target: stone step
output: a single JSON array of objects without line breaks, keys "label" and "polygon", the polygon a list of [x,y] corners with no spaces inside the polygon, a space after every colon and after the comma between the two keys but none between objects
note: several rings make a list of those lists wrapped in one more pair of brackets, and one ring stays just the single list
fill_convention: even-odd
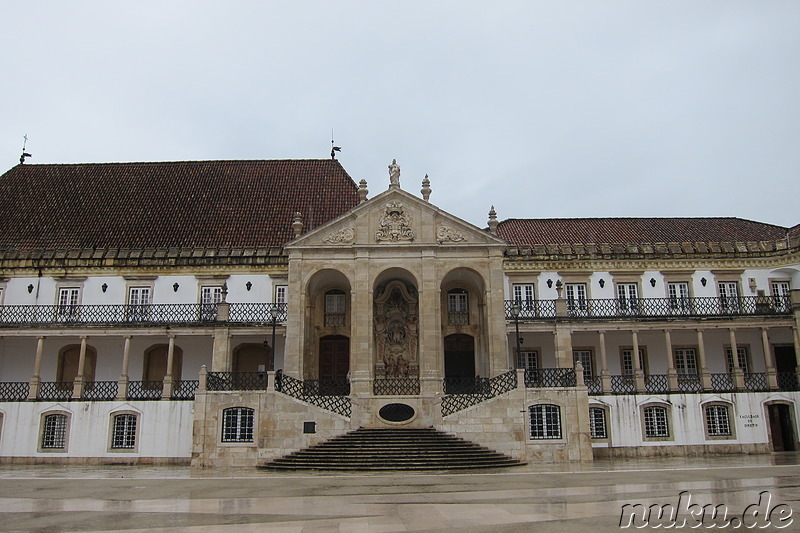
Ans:
[{"label": "stone step", "polygon": [[263,464],[260,468],[287,470],[307,469],[330,470],[441,470],[509,467],[524,464],[519,461],[477,444],[432,428],[388,429],[363,428]]}]

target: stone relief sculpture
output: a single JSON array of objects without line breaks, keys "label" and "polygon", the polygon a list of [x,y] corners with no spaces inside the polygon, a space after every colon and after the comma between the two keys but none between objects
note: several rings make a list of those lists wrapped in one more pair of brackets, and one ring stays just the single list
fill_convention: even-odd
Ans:
[{"label": "stone relief sculpture", "polygon": [[349,228],[343,228],[337,231],[331,233],[322,238],[323,242],[331,244],[351,244],[354,240],[354,228],[347,227]]},{"label": "stone relief sculpture", "polygon": [[392,164],[388,166],[389,171],[390,181],[390,187],[394,186],[399,188],[400,184],[399,180],[400,174],[400,166],[396,163],[396,159],[393,159]]},{"label": "stone relief sculpture", "polygon": [[398,378],[403,377],[417,377],[419,372],[418,353],[418,302],[415,289],[408,287],[401,281],[396,280],[378,288],[374,302],[374,321],[376,377]]},{"label": "stone relief sculpture", "polygon": [[403,204],[398,202],[386,204],[384,213],[381,217],[379,224],[379,228],[376,232],[376,241],[383,242],[413,241],[415,234],[411,226],[410,220],[404,210]]},{"label": "stone relief sculpture", "polygon": [[459,242],[466,241],[467,239],[465,235],[458,231],[454,229],[447,226],[442,225],[437,228],[436,233],[436,238],[439,243],[442,243],[446,241]]}]

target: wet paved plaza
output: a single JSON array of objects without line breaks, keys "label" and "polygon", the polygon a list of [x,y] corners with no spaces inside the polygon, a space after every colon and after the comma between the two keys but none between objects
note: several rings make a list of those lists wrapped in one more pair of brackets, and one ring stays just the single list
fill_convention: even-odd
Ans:
[{"label": "wet paved plaza", "polygon": [[[761,492],[767,491],[770,501],[761,496],[763,506],[800,514],[800,454],[791,453],[774,455],[598,461],[591,465],[548,466],[538,465],[476,473],[445,472],[418,474],[374,473],[365,474],[297,473],[276,473],[254,470],[195,470],[188,468],[144,467],[106,467],[0,466],[0,531],[149,531],[234,532],[268,531],[289,532],[494,531],[593,532],[618,531],[623,504],[679,505],[679,494],[689,495],[699,504],[724,505],[730,516],[741,516],[744,509],[758,510]],[[800,531],[800,516],[790,518],[758,531]]]}]

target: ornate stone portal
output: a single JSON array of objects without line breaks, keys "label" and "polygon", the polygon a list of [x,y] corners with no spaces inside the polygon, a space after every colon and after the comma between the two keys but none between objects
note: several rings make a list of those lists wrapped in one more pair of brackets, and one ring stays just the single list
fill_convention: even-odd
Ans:
[{"label": "ornate stone portal", "polygon": [[418,349],[418,300],[416,290],[412,287],[407,287],[402,281],[394,280],[385,285],[378,287],[374,301],[375,369],[375,377],[419,377]]}]

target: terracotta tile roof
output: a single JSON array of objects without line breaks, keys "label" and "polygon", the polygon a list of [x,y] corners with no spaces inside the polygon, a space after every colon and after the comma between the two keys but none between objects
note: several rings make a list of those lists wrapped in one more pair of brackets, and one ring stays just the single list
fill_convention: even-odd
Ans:
[{"label": "terracotta tile roof", "polygon": [[786,238],[789,228],[731,217],[727,218],[586,218],[564,219],[508,219],[498,225],[497,234],[514,245],[556,244],[621,243],[716,242],[739,242],[772,241]]},{"label": "terracotta tile roof", "polygon": [[306,231],[342,214],[358,204],[357,186],[337,160],[244,160],[240,161],[215,161],[18,165],[0,177],[0,251],[173,247],[196,248],[247,247],[279,247],[293,238],[291,225],[294,212],[302,212]]}]

